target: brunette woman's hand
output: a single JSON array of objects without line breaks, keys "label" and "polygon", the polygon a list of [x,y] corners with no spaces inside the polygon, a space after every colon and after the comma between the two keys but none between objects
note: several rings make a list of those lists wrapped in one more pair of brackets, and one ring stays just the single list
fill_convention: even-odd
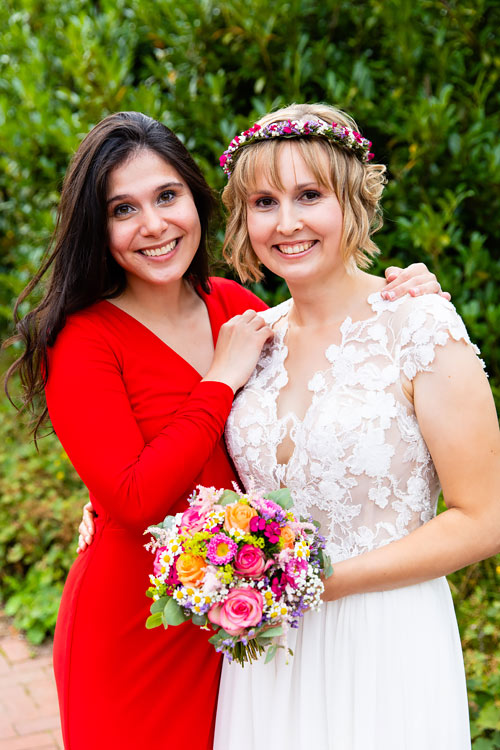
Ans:
[{"label": "brunette woman's hand", "polygon": [[78,528],[79,532],[79,537],[77,550],[77,554],[83,552],[92,544],[95,533],[95,513],[91,502],[89,502],[83,507],[82,520]]},{"label": "brunette woman's hand", "polygon": [[253,371],[260,355],[264,343],[273,336],[273,331],[265,322],[262,317],[252,310],[247,310],[243,314],[235,316],[225,323],[220,329],[212,365],[203,380],[225,382],[235,392],[245,384]]},{"label": "brunette woman's hand", "polygon": [[448,300],[452,298],[448,292],[443,292],[435,274],[431,273],[423,263],[414,263],[403,269],[392,266],[388,267],[385,271],[385,276],[388,283],[386,287],[382,290],[381,295],[384,299],[392,300],[400,297],[408,293],[413,296],[436,293]]}]

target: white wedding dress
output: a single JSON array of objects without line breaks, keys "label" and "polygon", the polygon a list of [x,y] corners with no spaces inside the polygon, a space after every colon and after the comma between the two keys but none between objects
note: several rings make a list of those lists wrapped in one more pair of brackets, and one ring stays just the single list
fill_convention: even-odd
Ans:
[{"label": "white wedding dress", "polygon": [[[297,514],[311,514],[321,525],[333,564],[403,537],[435,515],[439,489],[438,478],[412,408],[402,389],[402,377],[412,380],[419,371],[431,371],[435,348],[452,340],[470,342],[465,327],[451,304],[435,295],[386,302],[376,293],[369,298],[374,316],[362,321],[345,320],[340,329],[340,339],[326,350],[325,369],[314,374],[308,385],[313,399],[303,421],[292,413],[277,419],[277,395],[287,382],[285,341],[290,300],[262,314],[276,331],[273,342],[267,345],[250,380],[235,400],[226,430],[227,445],[243,484],[264,492],[286,486],[292,491]],[[306,612],[298,630],[291,630],[288,641],[295,655],[287,661],[282,649],[269,665],[262,660],[250,666],[224,663],[220,689],[214,750],[468,750],[470,745],[466,687],[459,634],[448,584],[444,577],[423,583],[388,591],[354,595],[323,605],[320,612]],[[287,465],[277,464],[276,449],[288,433],[296,446]]]}]

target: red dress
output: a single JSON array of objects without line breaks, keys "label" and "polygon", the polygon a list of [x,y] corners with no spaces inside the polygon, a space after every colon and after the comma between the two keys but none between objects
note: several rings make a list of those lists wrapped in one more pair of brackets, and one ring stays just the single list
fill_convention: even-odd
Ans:
[{"label": "red dress", "polygon": [[[48,408],[55,431],[88,490],[98,516],[95,542],[73,563],[63,594],[54,641],[54,663],[66,750],[136,750],[143,748],[211,749],[221,659],[207,640],[210,635],[190,624],[147,631],[145,625],[151,601],[145,595],[153,558],[144,548],[146,526],[186,507],[186,498],[197,484],[230,487],[235,475],[223,444],[223,430],[234,396],[226,384],[202,381],[199,373],[141,323],[105,300],[69,318],[49,355],[49,377],[46,390]],[[220,326],[232,316],[250,308],[260,310],[266,305],[234,282],[212,278],[212,294],[200,293],[207,307],[215,343]]]}]

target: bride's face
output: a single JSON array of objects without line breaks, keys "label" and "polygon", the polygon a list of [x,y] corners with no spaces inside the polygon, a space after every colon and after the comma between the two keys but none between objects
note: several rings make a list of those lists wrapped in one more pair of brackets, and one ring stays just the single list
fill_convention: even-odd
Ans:
[{"label": "bride's face", "polygon": [[[325,278],[333,274],[345,271],[341,250],[343,218],[339,202],[333,189],[320,185],[295,144],[291,140],[282,148],[278,158],[278,166],[281,188],[272,184],[265,170],[260,169],[256,172],[252,189],[247,198],[247,228],[251,244],[257,256],[263,265],[292,284],[312,284],[317,280],[324,282]],[[326,154],[319,157],[327,160]]]}]

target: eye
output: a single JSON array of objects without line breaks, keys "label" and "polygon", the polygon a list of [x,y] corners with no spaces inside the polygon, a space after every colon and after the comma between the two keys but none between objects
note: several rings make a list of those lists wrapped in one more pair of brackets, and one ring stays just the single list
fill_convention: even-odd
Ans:
[{"label": "eye", "polygon": [[122,218],[128,215],[133,211],[133,207],[129,204],[119,204],[114,206],[112,211],[112,215],[117,218]]},{"label": "eye", "polygon": [[273,203],[275,202],[273,198],[266,196],[258,198],[255,201],[255,206],[261,208],[266,208],[270,207],[275,204]]},{"label": "eye", "polygon": [[176,196],[175,192],[169,189],[170,190],[165,190],[160,193],[158,197],[158,202],[161,203],[168,203],[172,201]]},{"label": "eye", "polygon": [[321,195],[319,191],[313,190],[308,190],[303,193],[301,197],[307,201],[309,201],[307,202],[313,201],[321,197]]}]

